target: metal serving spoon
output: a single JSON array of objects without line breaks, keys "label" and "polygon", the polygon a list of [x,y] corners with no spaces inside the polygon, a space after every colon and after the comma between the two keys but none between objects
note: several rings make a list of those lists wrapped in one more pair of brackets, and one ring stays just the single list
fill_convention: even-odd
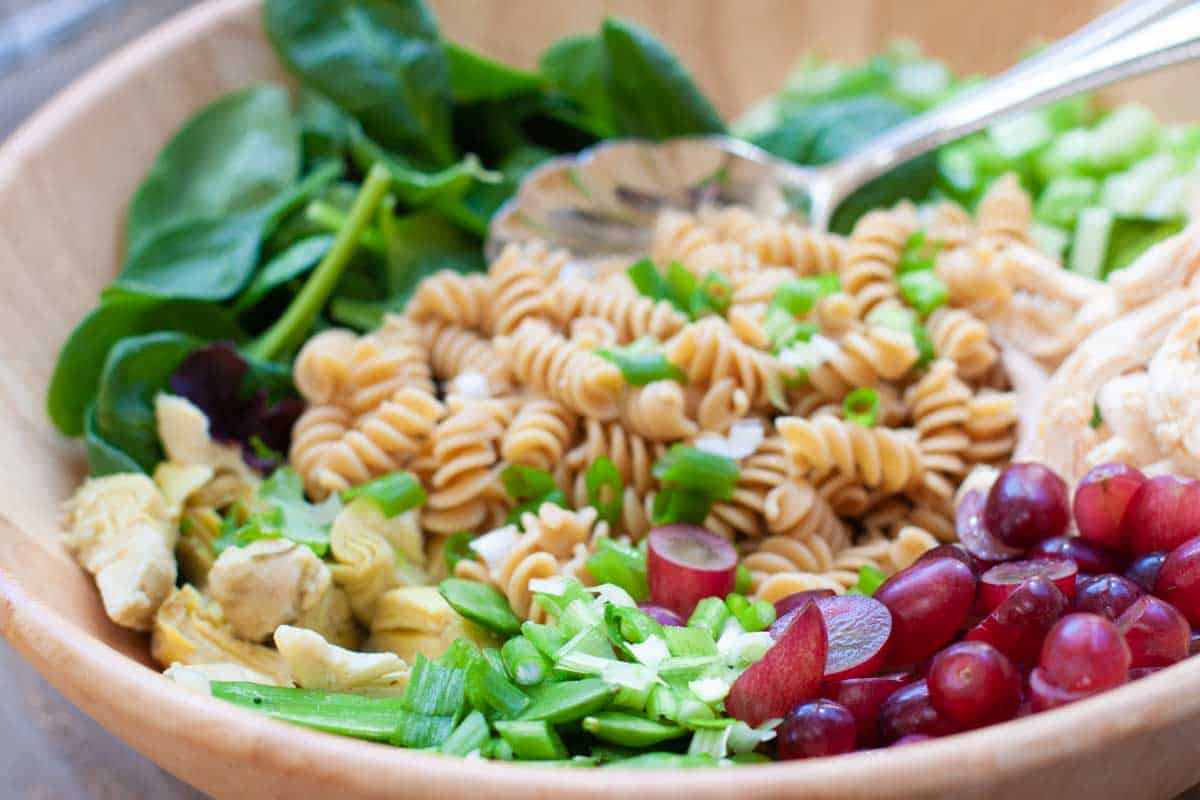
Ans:
[{"label": "metal serving spoon", "polygon": [[1005,72],[892,129],[841,160],[817,167],[801,167],[776,157],[747,142],[723,136],[686,137],[659,144],[637,140],[608,141],[574,156],[557,158],[531,172],[492,222],[488,246],[492,256],[507,242],[541,237],[585,257],[645,252],[652,216],[663,206],[690,207],[712,198],[715,183],[719,183],[717,201],[748,204],[769,212],[792,211],[805,206],[810,226],[826,231],[836,208],[857,189],[901,164],[987,126],[1007,115],[1200,56],[1200,2],[1181,3],[1168,0],[1130,0]]}]

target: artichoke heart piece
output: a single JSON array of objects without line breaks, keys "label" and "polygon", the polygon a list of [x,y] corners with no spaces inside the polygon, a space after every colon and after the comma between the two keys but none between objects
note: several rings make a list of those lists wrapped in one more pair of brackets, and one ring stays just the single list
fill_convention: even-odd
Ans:
[{"label": "artichoke heart piece", "polygon": [[168,502],[152,479],[140,473],[123,473],[90,480],[82,485],[67,506],[67,524],[69,528],[66,545],[83,567],[94,575],[107,614],[115,623],[137,630],[149,630],[159,606],[175,586],[176,564],[173,551],[178,533]]},{"label": "artichoke heart piece", "polygon": [[330,535],[330,547],[334,560],[330,567],[334,582],[345,591],[356,619],[368,626],[374,617],[376,604],[383,593],[397,586],[425,583],[427,577],[422,569],[424,558],[421,546],[421,534],[415,512],[409,511],[392,518],[386,518],[369,498],[360,498],[343,508],[334,520]]},{"label": "artichoke heart piece", "polygon": [[193,586],[185,586],[172,592],[159,609],[155,618],[150,650],[155,659],[165,666],[228,663],[237,664],[266,676],[279,685],[290,685],[289,671],[280,654],[272,648],[239,639],[234,633],[226,620],[218,603],[204,597]]},{"label": "artichoke heart piece", "polygon": [[176,662],[164,671],[164,676],[178,683],[183,687],[201,694],[210,694],[210,684],[214,681],[225,681],[246,682],[269,685],[278,685],[276,681],[269,676],[239,664],[227,663],[185,665]]},{"label": "artichoke heart piece", "polygon": [[403,694],[408,684],[409,672],[408,664],[394,654],[385,652],[373,653],[355,652],[332,644],[315,631],[284,625],[275,632],[274,641],[296,684],[305,689],[345,692],[375,696],[395,696]]},{"label": "artichoke heart piece", "polygon": [[365,644],[367,650],[394,653],[410,663],[420,654],[432,659],[439,657],[458,639],[465,639],[482,647],[497,646],[495,636],[483,628],[463,618],[451,608],[435,587],[398,587],[385,593],[379,599],[375,618],[372,624],[372,634]]}]

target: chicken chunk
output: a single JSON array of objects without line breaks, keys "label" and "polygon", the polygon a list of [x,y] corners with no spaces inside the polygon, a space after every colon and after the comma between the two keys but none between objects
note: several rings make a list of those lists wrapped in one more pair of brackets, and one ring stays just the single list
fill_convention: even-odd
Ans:
[{"label": "chicken chunk", "polygon": [[157,609],[175,586],[176,564],[173,551],[178,533],[168,503],[154,482],[146,475],[129,473],[108,476],[87,481],[76,493],[67,508],[67,523],[70,529],[66,543],[81,565],[94,575],[107,614],[117,624],[137,630],[150,630]]}]

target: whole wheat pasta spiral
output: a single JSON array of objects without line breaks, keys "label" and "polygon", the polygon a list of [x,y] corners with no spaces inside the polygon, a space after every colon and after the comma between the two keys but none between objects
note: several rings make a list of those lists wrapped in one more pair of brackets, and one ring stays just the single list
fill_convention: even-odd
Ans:
[{"label": "whole wheat pasta spiral", "polygon": [[339,403],[348,389],[351,355],[358,339],[354,332],[344,329],[331,329],[322,332],[308,340],[297,355],[293,368],[293,380],[301,396],[310,404]]},{"label": "whole wheat pasta spiral", "polygon": [[839,291],[820,298],[814,307],[813,316],[822,333],[834,338],[840,338],[857,326],[862,314],[857,300],[853,295]]},{"label": "whole wheat pasta spiral", "polygon": [[956,362],[960,375],[968,381],[982,378],[996,362],[999,356],[997,348],[993,345],[987,324],[964,309],[941,307],[931,314],[926,325],[935,353],[940,357],[948,358]]},{"label": "whole wheat pasta spiral", "polygon": [[576,345],[585,349],[592,350],[604,347],[610,347],[619,343],[619,336],[616,327],[609,321],[600,317],[586,316],[571,320],[568,331],[571,342]]},{"label": "whole wheat pasta spiral", "polygon": [[493,400],[462,400],[457,408],[438,424],[432,435],[431,460],[436,466],[429,481],[431,490],[422,513],[422,525],[429,530],[444,534],[477,529],[495,518],[497,506],[503,506],[506,501],[495,467],[499,460],[498,447],[508,421],[509,411],[503,403]]},{"label": "whole wheat pasta spiral", "polygon": [[560,251],[549,251],[543,244],[509,244],[490,267],[488,276],[492,294],[493,332],[498,335],[513,333],[526,318],[550,318],[552,305],[548,287],[568,258],[567,253]]},{"label": "whole wheat pasta spiral", "polygon": [[956,485],[966,471],[964,456],[971,441],[962,428],[969,418],[968,404],[972,398],[972,391],[957,377],[955,363],[947,359],[939,359],[931,364],[926,374],[906,392],[906,398],[919,439],[919,446],[926,471],[925,484],[934,493],[943,497],[952,497]]},{"label": "whole wheat pasta spiral", "polygon": [[501,446],[501,453],[505,462],[551,471],[559,464],[576,439],[578,421],[577,416],[559,402],[542,397],[532,397],[523,402],[504,434]]},{"label": "whole wheat pasta spiral", "polygon": [[713,232],[719,240],[736,243],[764,264],[788,266],[799,275],[837,272],[846,252],[846,243],[842,237],[813,230],[795,223],[766,219],[744,207],[731,206],[722,208],[706,207],[699,212],[699,221]]},{"label": "whole wheat pasta spiral", "polygon": [[682,369],[689,383],[712,385],[723,379],[732,379],[738,388],[743,390],[752,406],[767,405],[769,386],[777,378],[779,367],[777,360],[767,354],[746,345],[735,336],[727,323],[718,317],[708,317],[688,325],[668,343],[666,354],[668,359]]},{"label": "whole wheat pasta spiral", "polygon": [[924,469],[914,431],[866,427],[830,416],[821,416],[811,420],[792,417],[779,418],[775,423],[802,475],[813,474],[819,477],[835,470],[845,475],[856,477],[867,487],[885,492],[897,492],[920,483],[924,476]]},{"label": "whole wheat pasta spiral", "polygon": [[1015,394],[986,390],[975,395],[968,404],[968,417],[963,429],[971,441],[963,454],[970,464],[986,463],[993,464],[1004,461],[1011,455],[1016,444],[1016,427],[1018,420]]},{"label": "whole wheat pasta spiral", "polygon": [[734,421],[745,416],[750,409],[750,399],[748,395],[733,378],[722,378],[705,387],[691,386],[686,387],[687,412],[689,417],[696,420],[701,430],[713,432],[722,432],[728,429]]},{"label": "whole wheat pasta spiral", "polygon": [[505,393],[511,388],[512,379],[505,364],[498,357],[490,341],[469,329],[436,321],[424,324],[422,332],[427,345],[434,377],[441,381],[449,381],[466,372],[475,372],[487,379],[489,391],[494,395]]},{"label": "whole wheat pasta spiral", "polygon": [[492,287],[486,276],[478,274],[467,275],[451,270],[443,270],[421,281],[406,309],[406,314],[416,321],[436,320],[455,325],[485,332],[489,330],[489,315],[493,297]]},{"label": "whole wheat pasta spiral", "polygon": [[833,400],[840,400],[856,388],[876,386],[882,380],[898,380],[918,362],[919,354],[912,334],[878,326],[870,326],[861,331],[853,331],[845,336],[822,363],[808,371],[808,382],[817,393]]},{"label": "whole wheat pasta spiral", "polygon": [[700,275],[714,270],[723,274],[760,269],[761,263],[754,255],[735,243],[721,241],[717,234],[699,221],[695,216],[684,212],[670,210],[659,214],[653,236],[652,257],[661,266],[677,261]]},{"label": "whole wheat pasta spiral", "polygon": [[761,350],[768,350],[770,346],[770,341],[764,325],[767,307],[761,303],[754,304],[733,304],[728,311],[727,319],[731,331],[740,341],[749,346]]},{"label": "whole wheat pasta spiral", "polygon": [[733,288],[732,303],[737,304],[765,303],[770,301],[781,284],[796,277],[796,273],[792,269],[784,267],[765,267],[757,269],[744,270],[727,275]]},{"label": "whole wheat pasta spiral", "polygon": [[980,201],[976,214],[978,236],[982,243],[996,247],[1002,247],[1014,244],[1028,244],[1030,227],[1032,223],[1032,206],[1029,196],[1022,188],[1016,175],[1010,173],[993,182]]},{"label": "whole wheat pasta spiral", "polygon": [[623,375],[617,366],[557,334],[546,323],[528,319],[512,335],[495,339],[498,352],[521,383],[561,402],[574,412],[601,420],[617,417],[620,396],[624,386]]},{"label": "whole wheat pasta spiral", "polygon": [[609,321],[616,329],[619,343],[630,343],[647,335],[663,342],[687,324],[687,318],[666,300],[655,301],[633,291],[599,290],[591,283],[580,279],[559,280],[551,290],[551,308],[554,319],[563,327],[579,317],[596,317]]},{"label": "whole wheat pasta spiral", "polygon": [[378,330],[359,338],[350,354],[347,405],[352,414],[360,415],[371,411],[402,389],[415,389],[431,394],[434,390],[428,355],[419,329],[407,319],[389,315]]},{"label": "whole wheat pasta spiral", "polygon": [[738,535],[758,538],[768,533],[766,514],[767,498],[772,491],[789,482],[793,471],[791,459],[781,438],[772,435],[763,439],[754,452],[741,461],[739,473],[732,498],[714,504],[706,521],[705,526],[731,539]]},{"label": "whole wheat pasta spiral", "polygon": [[670,441],[690,438],[698,432],[697,424],[688,417],[684,389],[678,382],[671,380],[658,380],[639,387],[627,387],[621,399],[619,420],[630,432],[649,441]]},{"label": "whole wheat pasta spiral", "polygon": [[987,246],[977,245],[939,253],[935,261],[935,273],[947,286],[950,306],[965,308],[986,319],[991,319],[1005,311],[1013,300],[1014,289],[993,249]]},{"label": "whole wheat pasta spiral", "polygon": [[896,269],[906,244],[916,227],[915,213],[907,206],[891,210],[869,212],[857,221],[850,235],[847,251],[840,270],[842,290],[853,296],[857,301],[860,314],[864,316],[880,304],[898,302],[898,289],[895,279]]}]

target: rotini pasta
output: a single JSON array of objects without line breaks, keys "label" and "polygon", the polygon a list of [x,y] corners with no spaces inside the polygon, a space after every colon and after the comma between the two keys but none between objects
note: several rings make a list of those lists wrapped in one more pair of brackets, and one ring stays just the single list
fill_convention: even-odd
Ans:
[{"label": "rotini pasta", "polygon": [[443,270],[423,280],[419,285],[406,309],[406,314],[414,320],[423,322],[433,320],[485,332],[489,330],[490,310],[493,297],[492,287],[486,276],[475,274],[466,275],[450,270]]},{"label": "rotini pasta", "polygon": [[898,290],[894,278],[895,272],[906,243],[916,228],[916,215],[911,208],[902,206],[892,210],[880,210],[869,212],[856,223],[849,237],[847,251],[840,270],[842,290],[855,297],[860,314],[864,316],[881,304],[898,302]]},{"label": "rotini pasta", "polygon": [[495,467],[499,460],[499,446],[510,417],[510,409],[497,400],[459,398],[450,413],[433,431],[430,458],[433,469],[429,482],[431,488],[422,515],[422,525],[433,533],[446,534],[467,530],[477,530],[502,518],[508,504]]},{"label": "rotini pasta", "polygon": [[956,362],[960,375],[969,380],[982,378],[998,360],[998,350],[991,341],[988,325],[964,309],[944,307],[936,310],[930,315],[926,325],[937,356],[948,358]]},{"label": "rotini pasta", "polygon": [[507,247],[489,269],[489,279],[491,290],[493,332],[498,335],[513,333],[523,321],[531,317],[544,318],[551,316],[552,300],[547,288],[568,258],[565,252],[550,252],[541,244],[525,245],[512,244]]},{"label": "rotini pasta", "polygon": [[998,248],[1014,244],[1027,244],[1029,240],[1029,231],[1032,221],[1032,206],[1029,196],[1021,187],[1016,175],[1008,174],[993,182],[980,201],[976,214],[978,235],[982,243]]},{"label": "rotini pasta", "polygon": [[779,368],[776,359],[741,342],[733,333],[728,324],[718,317],[709,317],[688,325],[667,344],[667,358],[682,369],[689,383],[712,385],[723,379],[731,379],[736,387],[743,390],[752,407],[764,407],[769,401],[769,386],[777,379]]},{"label": "rotini pasta", "polygon": [[520,382],[562,403],[574,412],[601,420],[614,419],[618,414],[620,397],[624,384],[621,372],[615,365],[557,334],[544,322],[529,320],[511,335],[495,339],[497,351]]},{"label": "rotini pasta", "polygon": [[972,391],[957,377],[954,362],[947,359],[939,359],[932,364],[924,376],[907,391],[906,398],[919,439],[919,446],[925,470],[925,486],[935,494],[944,497],[952,496],[956,485],[966,470],[964,456],[970,441],[963,428],[969,417],[968,405],[972,398]]},{"label": "rotini pasta", "polygon": [[659,380],[640,387],[629,387],[622,396],[619,420],[632,433],[650,441],[674,441],[691,438],[698,432],[697,425],[687,415],[685,392],[679,383],[672,380]]},{"label": "rotini pasta", "polygon": [[877,326],[868,326],[864,330],[851,332],[832,347],[829,355],[822,363],[808,371],[808,382],[814,390],[824,397],[839,401],[854,388],[877,386],[882,380],[897,380],[907,373],[919,360],[919,352],[911,334]]},{"label": "rotini pasta", "polygon": [[687,322],[686,317],[667,301],[656,301],[638,294],[633,289],[600,291],[591,283],[578,279],[557,281],[551,292],[551,307],[553,316],[561,326],[566,326],[572,321],[582,317],[597,317],[614,325],[619,343],[629,343],[646,336],[662,341],[679,331]]},{"label": "rotini pasta", "polygon": [[501,453],[505,462],[551,471],[559,464],[575,441],[578,424],[577,416],[559,402],[541,397],[533,397],[523,402],[504,434],[501,446]]},{"label": "rotini pasta", "polygon": [[867,487],[887,492],[897,492],[916,485],[924,478],[924,468],[914,431],[866,427],[830,416],[823,415],[810,420],[793,417],[779,418],[776,425],[801,473],[822,476],[835,470],[845,475],[856,477]]}]

